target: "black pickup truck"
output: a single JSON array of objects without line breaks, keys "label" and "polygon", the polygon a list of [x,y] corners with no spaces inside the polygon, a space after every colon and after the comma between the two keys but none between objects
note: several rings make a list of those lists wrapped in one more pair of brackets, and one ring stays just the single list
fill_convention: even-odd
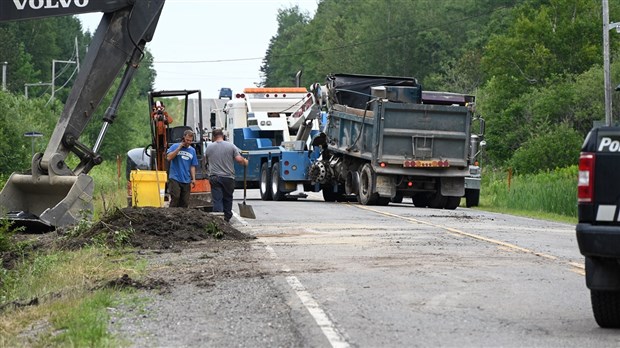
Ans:
[{"label": "black pickup truck", "polygon": [[599,127],[591,130],[583,144],[579,161],[578,196],[578,223],[576,227],[576,234],[580,252],[585,256],[586,284],[591,292],[591,301],[595,320],[600,327],[613,328],[620,328],[620,218],[618,210],[620,206],[620,127]]}]

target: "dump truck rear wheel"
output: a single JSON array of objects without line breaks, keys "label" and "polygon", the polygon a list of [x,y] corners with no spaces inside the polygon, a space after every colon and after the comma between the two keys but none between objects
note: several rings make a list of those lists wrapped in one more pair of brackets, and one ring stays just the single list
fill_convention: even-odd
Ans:
[{"label": "dump truck rear wheel", "polygon": [[442,193],[438,192],[433,196],[432,196],[429,202],[428,206],[431,208],[439,209],[443,209],[446,204],[446,197],[440,194]]},{"label": "dump truck rear wheel", "polygon": [[376,204],[380,206],[387,206],[391,202],[391,198],[387,197],[379,197],[378,199],[377,197],[377,202]]},{"label": "dump truck rear wheel", "polygon": [[269,170],[268,164],[266,162],[261,165],[261,173],[259,186],[261,199],[265,201],[272,200],[271,187],[271,174]]},{"label": "dump truck rear wheel", "polygon": [[457,197],[451,196],[450,197],[446,197],[446,200],[445,209],[453,210],[457,208],[460,205],[461,197]]},{"label": "dump truck rear wheel", "polygon": [[332,185],[326,185],[322,187],[322,192],[324,200],[327,202],[344,201],[345,199],[344,188],[343,190],[342,185],[338,185],[338,189],[337,192],[333,192],[333,188]]},{"label": "dump truck rear wheel", "polygon": [[396,203],[402,203],[403,199],[403,195],[398,193],[391,199],[391,202]]},{"label": "dump truck rear wheel", "polygon": [[412,196],[412,203],[413,203],[415,207],[427,207],[429,203],[429,198],[427,194],[420,193]]},{"label": "dump truck rear wheel", "polygon": [[363,205],[374,205],[379,197],[377,193],[371,193],[375,178],[373,170],[369,164],[364,164],[361,169],[359,174],[360,179],[358,193],[358,198],[359,202]]}]

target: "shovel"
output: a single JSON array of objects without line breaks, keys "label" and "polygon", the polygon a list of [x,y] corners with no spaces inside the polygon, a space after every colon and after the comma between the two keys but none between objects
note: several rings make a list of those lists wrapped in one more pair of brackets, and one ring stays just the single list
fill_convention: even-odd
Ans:
[{"label": "shovel", "polygon": [[244,190],[243,203],[238,204],[239,208],[239,212],[241,217],[252,219],[256,219],[256,216],[251,206],[246,204],[247,184],[247,179],[246,181],[247,174],[246,170],[247,166],[244,166]]}]

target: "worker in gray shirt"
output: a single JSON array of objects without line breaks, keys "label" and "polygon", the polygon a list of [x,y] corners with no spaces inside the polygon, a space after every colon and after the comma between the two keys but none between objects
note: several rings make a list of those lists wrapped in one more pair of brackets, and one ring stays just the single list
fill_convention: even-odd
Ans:
[{"label": "worker in gray shirt", "polygon": [[213,203],[213,212],[224,212],[224,221],[229,222],[232,216],[233,195],[235,184],[235,178],[234,163],[235,161],[241,165],[247,166],[249,161],[242,156],[239,149],[233,144],[224,140],[223,130],[215,128],[212,132],[212,143],[208,145],[205,152],[209,165],[209,177],[211,188]]}]

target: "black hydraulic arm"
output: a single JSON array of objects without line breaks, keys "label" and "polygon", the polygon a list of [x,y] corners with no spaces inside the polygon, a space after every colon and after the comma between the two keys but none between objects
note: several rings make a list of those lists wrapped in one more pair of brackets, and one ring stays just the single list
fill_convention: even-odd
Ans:
[{"label": "black hydraulic arm", "polygon": [[[65,105],[64,109],[43,155],[36,158],[32,168],[33,174],[70,175],[87,174],[94,165],[101,163],[101,158],[96,154],[109,125],[114,121],[119,104],[141,60],[146,43],[152,40],[165,0],[0,0],[0,20],[13,20],[100,11],[105,12],[89,46],[88,51]],[[92,149],[79,142],[79,138],[90,121],[95,111],[108,92],[123,67],[125,68],[120,84],[112,100],[103,117],[104,122],[98,138]],[[65,160],[70,151],[74,153],[80,158],[80,164],[73,169],[67,167]]]}]

